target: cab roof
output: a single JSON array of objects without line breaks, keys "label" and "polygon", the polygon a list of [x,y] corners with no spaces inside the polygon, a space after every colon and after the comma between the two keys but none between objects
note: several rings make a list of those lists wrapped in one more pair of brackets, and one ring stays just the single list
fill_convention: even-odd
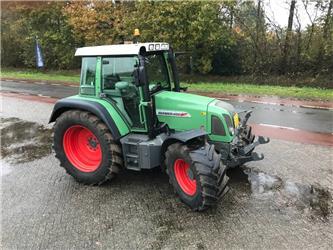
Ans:
[{"label": "cab roof", "polygon": [[147,52],[150,51],[165,51],[169,50],[169,45],[168,43],[158,42],[152,42],[150,43],[145,43],[127,44],[111,45],[95,46],[78,48],[76,51],[75,56],[95,56],[118,55],[137,55],[140,53],[141,49],[145,49]]}]

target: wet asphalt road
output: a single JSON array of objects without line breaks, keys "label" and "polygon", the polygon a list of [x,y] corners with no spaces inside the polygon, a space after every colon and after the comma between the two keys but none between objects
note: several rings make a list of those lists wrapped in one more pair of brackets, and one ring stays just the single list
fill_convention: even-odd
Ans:
[{"label": "wet asphalt road", "polygon": [[62,98],[77,94],[78,92],[78,87],[70,86],[66,86],[59,84],[51,84],[38,82],[38,84],[34,83],[21,82],[17,81],[3,81],[2,79],[1,83],[1,87],[2,91],[5,91],[21,93],[26,93],[34,95],[39,95],[48,96],[56,98]]},{"label": "wet asphalt road", "polygon": [[[333,133],[333,110],[329,110],[306,108],[290,106],[284,106],[268,104],[262,104],[251,102],[247,102],[227,101],[232,104],[239,110],[247,110],[252,109],[254,111],[249,121],[250,123],[271,125],[294,128],[307,131],[326,133]],[[58,84],[46,84],[26,83],[10,81],[2,81],[2,90],[5,91],[47,96],[58,98],[67,97],[78,93],[78,87],[72,86],[65,86]]]},{"label": "wet asphalt road", "polygon": [[2,116],[0,124],[2,142],[1,153],[1,227],[1,249],[243,249],[331,249],[333,242],[333,206],[332,195],[333,191],[332,148],[274,140],[269,144],[258,147],[257,151],[264,153],[266,157],[263,161],[250,163],[240,169],[230,170],[228,174],[230,178],[230,191],[216,209],[201,213],[192,212],[177,199],[168,183],[168,177],[158,170],[141,172],[124,171],[114,180],[99,187],[81,185],[65,173],[54,156],[51,147],[52,126],[46,125],[53,105],[8,97],[3,97]]}]

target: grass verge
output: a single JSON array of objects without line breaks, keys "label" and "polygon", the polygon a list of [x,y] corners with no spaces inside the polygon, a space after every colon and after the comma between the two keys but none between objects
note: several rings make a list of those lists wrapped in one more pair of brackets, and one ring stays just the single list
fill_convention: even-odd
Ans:
[{"label": "grass verge", "polygon": [[259,95],[276,96],[290,98],[305,99],[314,100],[333,101],[333,89],[326,89],[310,87],[291,87],[279,86],[261,85],[253,84],[231,83],[194,83],[190,84],[182,84],[188,86],[190,91],[207,92],[211,92],[229,94]]},{"label": "grass verge", "polygon": [[1,69],[1,78],[23,79],[29,80],[46,81],[54,81],[70,83],[74,83],[78,84],[79,83],[80,75],[79,71],[49,71],[45,72],[37,70],[15,69]]},{"label": "grass verge", "polygon": [[[261,95],[276,96],[291,98],[315,100],[333,101],[333,89],[327,89],[311,87],[295,87],[263,85],[255,84],[233,83],[219,82],[217,83],[202,82],[198,83],[183,83],[182,86],[188,86],[190,91],[203,92],[207,92],[229,94]],[[80,75],[79,71],[49,71],[45,72],[36,70],[16,69],[1,69],[1,78],[24,79],[26,80],[53,81],[78,84],[79,82]]]}]

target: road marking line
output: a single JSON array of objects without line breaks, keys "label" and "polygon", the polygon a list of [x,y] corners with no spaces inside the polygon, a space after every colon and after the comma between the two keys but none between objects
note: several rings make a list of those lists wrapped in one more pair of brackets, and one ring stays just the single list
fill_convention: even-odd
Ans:
[{"label": "road marking line", "polygon": [[281,105],[279,103],[273,102],[258,101],[253,100],[250,102],[261,104],[276,105]]},{"label": "road marking line", "polygon": [[259,123],[259,125],[264,126],[276,128],[285,129],[296,131],[300,131],[300,129],[289,127],[275,125],[262,123]]}]

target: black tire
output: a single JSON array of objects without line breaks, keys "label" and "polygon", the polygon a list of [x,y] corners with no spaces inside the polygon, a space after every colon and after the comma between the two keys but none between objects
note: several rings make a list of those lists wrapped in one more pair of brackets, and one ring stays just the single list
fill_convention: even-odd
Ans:
[{"label": "black tire", "polygon": [[[169,146],[165,154],[166,158],[165,161],[166,171],[169,176],[169,181],[181,200],[183,202],[195,211],[202,211],[217,204],[218,200],[224,196],[228,190],[227,184],[229,179],[226,173],[226,166],[224,166],[220,160],[219,154],[217,154],[214,148],[214,145],[207,144],[199,149],[191,151],[186,145],[180,143],[176,143]],[[182,159],[189,164],[189,167],[192,172],[192,178],[195,178],[196,184],[196,192],[192,195],[187,195],[178,182],[175,173],[175,163],[177,159]]]},{"label": "black tire", "polygon": [[[113,138],[107,126],[97,117],[89,112],[78,110],[71,110],[63,113],[61,116],[57,118],[54,128],[54,142],[53,147],[55,151],[55,156],[59,159],[61,167],[65,168],[66,172],[75,178],[79,182],[90,185],[99,185],[112,178],[119,172],[123,165],[122,154],[120,146],[114,142]],[[90,130],[98,140],[102,154],[100,163],[97,168],[97,169],[92,172],[85,172],[81,171],[70,162],[66,155],[63,144],[63,138],[67,129],[75,125],[82,126]]]}]

